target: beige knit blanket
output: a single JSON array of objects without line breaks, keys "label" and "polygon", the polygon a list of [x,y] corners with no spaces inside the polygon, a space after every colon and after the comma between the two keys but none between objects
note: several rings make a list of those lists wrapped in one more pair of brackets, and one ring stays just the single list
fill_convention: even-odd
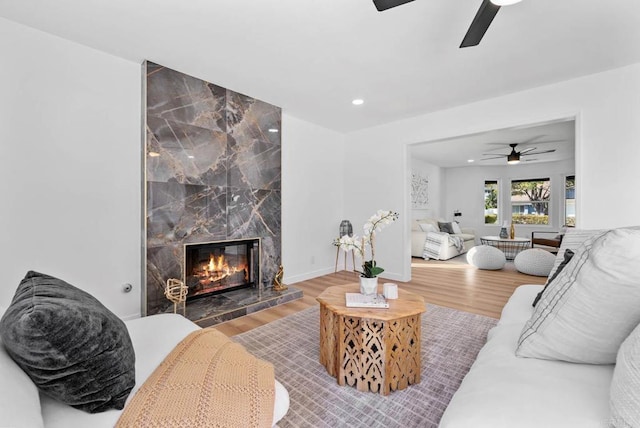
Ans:
[{"label": "beige knit blanket", "polygon": [[272,423],[275,392],[274,366],[249,354],[241,345],[234,342],[215,329],[202,329],[192,333],[182,340],[149,377],[126,406],[115,427],[183,427],[187,428],[202,427],[270,427]]}]

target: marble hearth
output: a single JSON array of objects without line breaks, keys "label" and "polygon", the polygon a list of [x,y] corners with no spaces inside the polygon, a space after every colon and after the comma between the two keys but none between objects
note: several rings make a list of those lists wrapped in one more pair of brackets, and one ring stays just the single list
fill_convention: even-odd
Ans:
[{"label": "marble hearth", "polygon": [[200,327],[207,327],[239,317],[276,306],[297,299],[302,298],[303,294],[301,290],[291,287],[283,292],[274,292],[270,286],[261,292],[257,292],[253,289],[243,289],[235,290],[221,294],[195,300],[187,304],[186,311],[186,317],[195,321]]}]

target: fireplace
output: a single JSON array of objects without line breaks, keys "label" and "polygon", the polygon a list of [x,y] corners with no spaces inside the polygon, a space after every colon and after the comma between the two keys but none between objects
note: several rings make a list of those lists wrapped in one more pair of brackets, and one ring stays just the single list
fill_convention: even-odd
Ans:
[{"label": "fireplace", "polygon": [[260,239],[245,239],[241,240],[222,241],[192,244],[184,244],[185,265],[184,278],[188,288],[187,301],[198,298],[242,288],[259,286],[260,246]]}]

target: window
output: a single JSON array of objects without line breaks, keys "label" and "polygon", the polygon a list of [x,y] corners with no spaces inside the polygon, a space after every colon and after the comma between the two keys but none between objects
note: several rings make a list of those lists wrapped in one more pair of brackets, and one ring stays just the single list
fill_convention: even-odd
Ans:
[{"label": "window", "polygon": [[511,182],[511,190],[512,224],[549,224],[549,204],[551,193],[550,178],[537,178],[528,180],[515,180]]},{"label": "window", "polygon": [[575,227],[575,187],[575,176],[567,176],[565,179],[565,226]]},{"label": "window", "polygon": [[498,181],[485,181],[484,190],[484,200],[485,204],[484,217],[484,224],[494,224],[498,222]]}]

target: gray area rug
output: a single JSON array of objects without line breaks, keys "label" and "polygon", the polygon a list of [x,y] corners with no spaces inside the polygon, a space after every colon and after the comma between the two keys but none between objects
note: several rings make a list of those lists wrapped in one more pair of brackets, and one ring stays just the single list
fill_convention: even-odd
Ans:
[{"label": "gray area rug", "polygon": [[426,313],[422,315],[422,355],[421,382],[404,390],[392,392],[387,398],[374,393],[359,392],[353,387],[338,385],[336,379],[327,374],[326,370],[319,362],[319,310],[317,306],[302,311],[233,337],[234,340],[244,345],[252,354],[274,364],[276,377],[289,391],[291,403],[288,413],[279,423],[278,427],[437,427],[443,413],[486,340],[488,330],[495,326],[497,320],[486,317],[428,304]]}]

